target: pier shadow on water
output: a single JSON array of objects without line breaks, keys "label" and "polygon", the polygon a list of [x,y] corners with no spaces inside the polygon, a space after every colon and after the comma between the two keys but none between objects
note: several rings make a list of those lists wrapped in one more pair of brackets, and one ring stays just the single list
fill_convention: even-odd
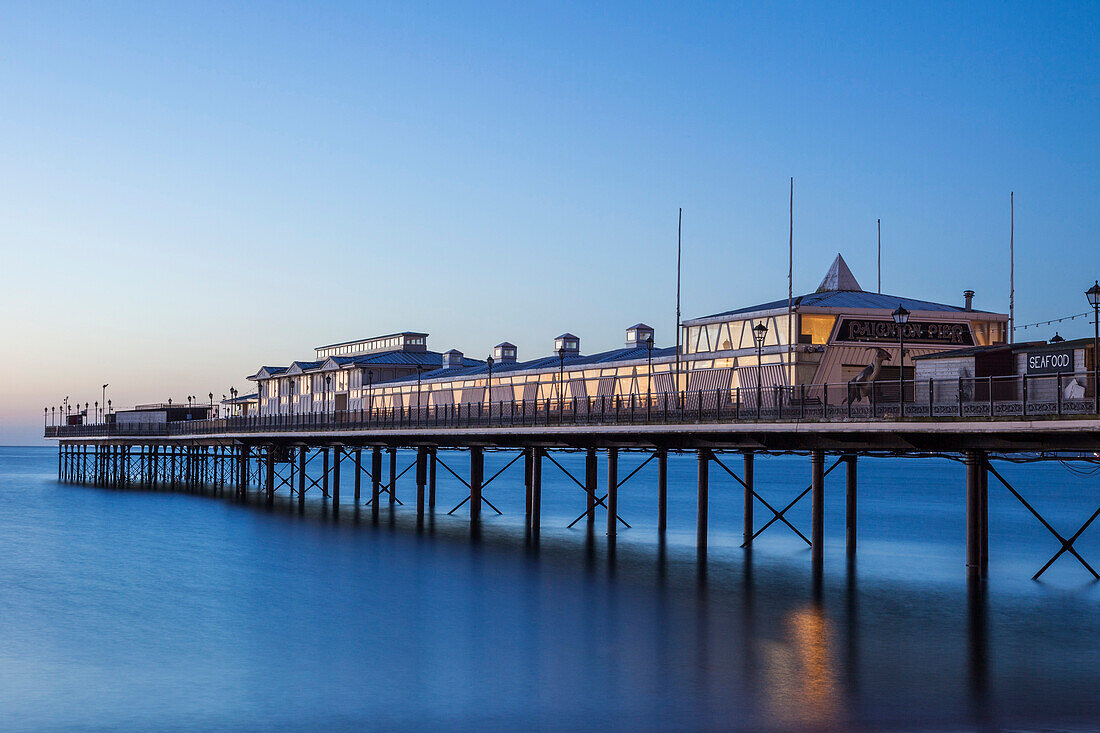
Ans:
[{"label": "pier shadow on water", "polygon": [[[303,509],[282,495],[270,507],[255,493],[245,505],[228,498],[153,491],[112,491],[54,484],[50,454],[0,454],[0,583],[0,706],[10,727],[258,727],[453,728],[813,730],[817,729],[994,730],[1005,726],[1088,725],[1100,720],[1096,686],[1100,678],[1100,605],[1094,585],[1074,582],[1059,586],[999,582],[1002,566],[986,584],[967,584],[959,555],[950,579],[912,566],[939,562],[937,550],[884,559],[872,532],[867,555],[849,561],[834,538],[820,577],[811,572],[808,551],[778,535],[742,551],[731,533],[714,532],[705,557],[696,552],[688,515],[670,513],[670,530],[663,537],[641,522],[609,542],[602,522],[564,529],[577,503],[574,495],[564,508],[549,501],[537,540],[522,524],[522,500],[498,502],[504,512],[471,527],[466,516],[444,514],[462,495],[442,490],[437,509],[419,524],[411,507],[351,505],[348,493],[338,512],[314,496]],[[958,543],[944,540],[943,555],[951,555]]]}]

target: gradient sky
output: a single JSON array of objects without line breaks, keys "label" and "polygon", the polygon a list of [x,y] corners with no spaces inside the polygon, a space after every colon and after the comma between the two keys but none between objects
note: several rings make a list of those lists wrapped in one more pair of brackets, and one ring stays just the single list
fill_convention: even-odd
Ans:
[{"label": "gradient sky", "polygon": [[[116,406],[241,389],[258,366],[310,357],[316,345],[400,330],[427,330],[430,347],[483,358],[497,341],[512,340],[524,359],[549,353],[554,335],[570,329],[588,353],[622,344],[624,327],[641,320],[656,326],[658,344],[673,343],[676,207],[684,207],[683,315],[689,318],[786,295],[788,179],[795,176],[795,292],[812,291],[839,250],[865,288],[875,288],[875,218],[883,219],[883,291],[955,303],[972,287],[978,308],[1008,311],[1009,191],[1016,192],[1017,323],[1084,312],[1084,291],[1100,273],[1100,5],[1094,3],[622,4],[479,2],[473,3],[196,3],[0,3],[0,296],[4,365],[0,388],[0,444],[39,442],[42,407],[65,398],[92,402],[104,381]],[[1087,335],[1092,326],[1082,319],[1057,327],[1067,337]],[[1052,336],[1051,327],[1019,333],[1019,339]]]}]

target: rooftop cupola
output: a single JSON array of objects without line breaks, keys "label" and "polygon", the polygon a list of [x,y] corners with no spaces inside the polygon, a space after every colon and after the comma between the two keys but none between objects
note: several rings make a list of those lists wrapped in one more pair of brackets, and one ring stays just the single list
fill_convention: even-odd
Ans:
[{"label": "rooftop cupola", "polygon": [[442,368],[461,367],[464,363],[464,354],[456,349],[452,349],[442,354]]},{"label": "rooftop cupola", "polygon": [[643,323],[638,323],[628,328],[626,332],[626,346],[634,348],[645,348],[648,342],[652,341],[654,333],[653,328]]},{"label": "rooftop cupola", "polygon": [[517,347],[511,343],[506,341],[499,344],[494,347],[494,358],[497,363],[504,364],[516,363],[517,359]]},{"label": "rooftop cupola", "polygon": [[838,253],[833,263],[818,288],[816,292],[839,291],[848,291],[863,292],[861,288],[840,253]]},{"label": "rooftop cupola", "polygon": [[559,336],[555,340],[555,354],[566,356],[576,356],[580,354],[580,342],[579,337],[567,332]]}]

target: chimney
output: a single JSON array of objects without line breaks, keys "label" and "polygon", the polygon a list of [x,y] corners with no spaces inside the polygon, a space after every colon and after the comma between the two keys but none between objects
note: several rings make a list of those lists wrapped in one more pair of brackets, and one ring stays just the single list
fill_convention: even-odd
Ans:
[{"label": "chimney", "polygon": [[456,349],[451,350],[446,352],[442,356],[442,368],[460,367],[464,365],[464,354]]},{"label": "chimney", "polygon": [[494,358],[497,363],[506,364],[516,363],[517,359],[517,347],[511,343],[506,341],[499,344],[494,347]]},{"label": "chimney", "polygon": [[555,340],[555,354],[560,354],[566,356],[576,356],[580,354],[579,337],[567,332],[559,336]]},{"label": "chimney", "polygon": [[653,328],[643,323],[639,323],[628,328],[626,332],[626,346],[634,348],[646,348],[647,342],[653,338],[654,332]]},{"label": "chimney", "polygon": [[974,297],[975,293],[974,291],[969,289],[964,291],[964,311],[972,311],[972,301]]}]

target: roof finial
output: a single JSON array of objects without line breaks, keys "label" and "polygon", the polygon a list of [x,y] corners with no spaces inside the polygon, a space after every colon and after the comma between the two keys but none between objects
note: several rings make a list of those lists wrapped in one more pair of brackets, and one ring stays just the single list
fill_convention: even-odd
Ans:
[{"label": "roof finial", "polygon": [[863,292],[861,288],[839,252],[816,292],[837,291],[850,291]]}]

